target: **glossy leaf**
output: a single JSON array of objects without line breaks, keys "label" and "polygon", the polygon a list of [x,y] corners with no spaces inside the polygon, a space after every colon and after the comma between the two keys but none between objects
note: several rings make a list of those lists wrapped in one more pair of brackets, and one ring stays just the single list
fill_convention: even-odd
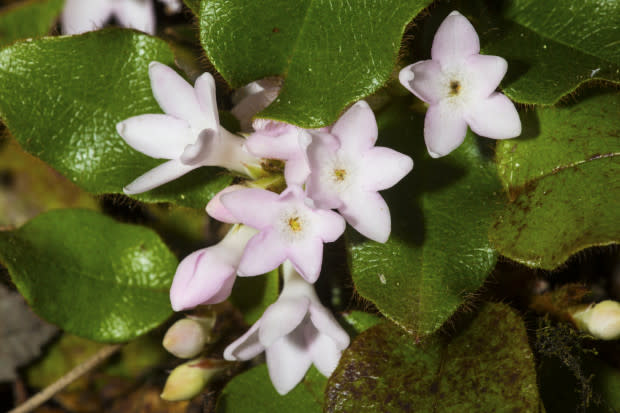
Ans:
[{"label": "glossy leaf", "polygon": [[279,295],[279,271],[276,269],[264,275],[255,277],[237,277],[231,295],[230,300],[242,313],[245,321],[251,325],[260,318],[267,307],[275,302]]},{"label": "glossy leaf", "polygon": [[423,343],[417,343],[407,334],[392,323],[384,322],[359,335],[344,353],[339,365],[327,384],[325,407],[325,412],[417,411],[424,412],[539,411],[539,400],[533,355],[530,349],[524,323],[512,309],[502,304],[485,304],[472,322],[462,326],[458,333],[452,338],[436,336]]},{"label": "glossy leaf", "polygon": [[617,120],[620,109],[620,94],[613,93],[591,96],[576,104],[555,108],[540,108],[530,113],[524,123],[526,130],[520,139],[498,142],[497,159],[500,177],[512,201],[500,215],[490,234],[493,243],[502,254],[529,266],[552,269],[566,261],[570,255],[587,247],[620,242],[620,223],[617,212],[617,195],[620,190],[619,172],[620,140],[620,125]]},{"label": "glossy leaf", "polygon": [[324,0],[307,0],[292,2],[285,0],[254,1],[234,0],[204,0],[201,4],[200,24],[202,44],[210,60],[218,71],[235,88],[261,78],[278,75],[285,78],[282,92],[276,101],[259,115],[307,127],[318,127],[333,123],[347,105],[371,94],[384,84],[391,76],[405,27],[431,0],[400,1],[396,0],[371,0],[362,4]]},{"label": "glossy leaf", "polygon": [[[110,29],[77,36],[46,38],[29,42],[18,43],[0,51],[0,116],[25,150],[44,160],[75,183],[92,193],[118,193],[131,181],[162,162],[145,156],[129,147],[118,135],[115,128],[117,122],[135,115],[162,112],[152,96],[148,74],[148,64],[155,60],[173,66],[173,54],[165,41],[129,30]],[[231,177],[214,168],[200,168],[191,174],[147,193],[135,197],[140,200],[151,202],[173,202],[201,209],[212,196],[230,182]]]},{"label": "glossy leaf", "polygon": [[22,39],[42,36],[48,33],[62,10],[64,4],[64,0],[28,0],[11,5],[0,10],[0,46],[11,44],[17,40]]},{"label": "glossy leaf", "polygon": [[143,227],[118,223],[112,219],[93,211],[64,209],[52,211],[38,216],[16,231],[10,232],[0,232],[0,260],[8,269],[13,281],[35,312],[45,319],[74,334],[97,341],[116,342],[125,341],[144,333],[160,324],[172,314],[168,296],[168,290],[178,261],[153,231]]},{"label": "glossy leaf", "polygon": [[413,113],[400,102],[378,115],[380,130],[377,144],[394,148],[413,157],[414,170],[394,188],[384,193],[392,215],[392,233],[387,243],[380,244],[349,232],[349,243],[352,275],[356,290],[361,296],[373,302],[384,315],[411,333],[420,336],[433,333],[479,288],[495,264],[496,254],[489,242],[487,234],[500,201],[501,189],[493,162],[483,153],[493,141],[477,139],[469,133],[464,144],[450,155],[440,159],[431,159],[423,144],[423,117]]}]

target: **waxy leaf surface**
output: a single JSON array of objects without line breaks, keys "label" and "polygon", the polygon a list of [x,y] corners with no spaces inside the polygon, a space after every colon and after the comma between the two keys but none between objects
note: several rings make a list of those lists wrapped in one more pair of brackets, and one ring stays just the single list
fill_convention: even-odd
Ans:
[{"label": "waxy leaf surface", "polygon": [[42,36],[47,34],[57,19],[64,5],[64,0],[28,0],[15,3],[0,9],[0,46],[8,45],[20,39]]},{"label": "waxy leaf surface", "polygon": [[620,182],[620,93],[605,93],[586,97],[580,102],[565,106],[549,108],[539,108],[524,117],[524,134],[519,139],[497,142],[498,173],[511,201],[501,213],[490,234],[491,240],[500,253],[528,266],[552,269],[563,263],[572,254],[588,247],[620,242],[620,218],[617,211]]},{"label": "waxy leaf surface", "polygon": [[386,322],[371,328],[358,336],[344,353],[336,370],[329,379],[326,391],[325,412],[399,412],[403,411],[428,412],[456,412],[503,411],[538,412],[540,406],[533,355],[530,349],[524,323],[512,309],[502,304],[485,304],[474,319],[468,324],[461,325],[454,337],[435,336],[421,343],[416,343],[409,335],[392,323]]},{"label": "waxy leaf surface", "polygon": [[[163,162],[146,156],[129,147],[116,132],[117,122],[136,115],[162,112],[152,95],[147,67],[152,60],[173,66],[173,54],[165,41],[130,30],[109,29],[76,36],[48,38],[15,44],[0,51],[0,117],[25,150],[42,159],[75,183],[92,193],[122,193],[122,188],[143,173]],[[201,209],[211,197],[230,182],[231,178],[216,168],[200,168],[187,176],[134,198],[149,202],[173,202]]]},{"label": "waxy leaf surface", "polygon": [[201,41],[210,60],[221,75],[235,88],[268,76],[284,76],[284,85],[278,99],[258,116],[280,120],[306,127],[324,126],[335,121],[346,106],[371,94],[384,84],[392,74],[405,27],[422,9],[430,4],[431,0],[372,0],[361,3],[324,0],[304,0],[292,2],[288,0],[249,1],[245,0],[202,0],[200,17]]},{"label": "waxy leaf surface", "polygon": [[462,147],[442,159],[431,159],[423,143],[423,116],[412,112],[400,101],[378,115],[379,131],[378,146],[389,146],[414,158],[414,167],[411,173],[393,188],[383,193],[392,214],[392,233],[387,243],[382,244],[363,238],[352,230],[348,232],[352,274],[356,290],[363,297],[373,302],[384,315],[411,333],[420,336],[433,333],[479,288],[495,265],[496,255],[488,240],[488,232],[501,199],[501,188],[490,153],[493,141],[476,138],[470,133]]},{"label": "waxy leaf surface", "polygon": [[160,324],[172,314],[168,292],[177,263],[174,256],[152,230],[142,227],[119,223],[108,217],[93,211],[64,209],[48,212],[38,216],[16,231],[0,233],[0,260],[8,269],[14,283],[36,313],[45,319],[74,334],[97,341],[114,342],[126,341],[144,333]]}]

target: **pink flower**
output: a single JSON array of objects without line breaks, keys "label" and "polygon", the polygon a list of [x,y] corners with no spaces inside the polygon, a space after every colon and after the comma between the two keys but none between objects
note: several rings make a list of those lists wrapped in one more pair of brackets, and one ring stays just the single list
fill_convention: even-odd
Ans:
[{"label": "pink flower", "polygon": [[288,258],[294,266],[307,281],[314,282],[318,278],[322,264],[323,242],[334,242],[344,232],[345,223],[342,217],[333,211],[316,209],[309,205],[301,186],[289,186],[281,195],[262,189],[243,189],[221,195],[221,203],[236,220],[260,231],[249,242],[243,254],[238,270],[240,276],[253,276],[268,272],[276,268]]},{"label": "pink flower", "polygon": [[507,62],[499,56],[480,55],[479,39],[473,27],[466,18],[454,10],[441,24],[434,38],[431,51],[432,60],[424,60],[408,66],[401,70],[399,77],[401,83],[414,94],[429,105],[425,120],[424,133],[426,144],[430,155],[435,158],[446,155],[459,146],[463,142],[468,126],[478,135],[496,139],[512,138],[521,134],[521,123],[517,112],[512,102],[504,95],[495,91],[507,71]]},{"label": "pink flower", "polygon": [[312,285],[302,279],[287,261],[283,266],[284,287],[278,300],[268,308],[260,319],[241,337],[227,347],[224,352],[224,359],[229,360],[248,360],[265,351],[269,375],[276,390],[282,395],[288,393],[300,382],[312,363],[324,375],[329,377],[337,365],[343,351],[349,344],[350,338],[327,309],[321,305]]},{"label": "pink flower", "polygon": [[194,88],[169,67],[157,62],[152,62],[149,67],[149,75],[154,96],[165,114],[144,114],[127,119],[117,124],[117,132],[131,147],[153,158],[161,158],[169,160],[141,176],[123,189],[128,194],[135,194],[147,191],[177,178],[201,166],[221,166],[251,176],[251,168],[260,168],[260,160],[248,153],[243,147],[244,139],[229,132],[220,126],[216,100],[214,79],[208,72],[197,78]]},{"label": "pink flower", "polygon": [[271,104],[277,97],[281,88],[281,81],[275,79],[268,78],[252,82],[236,91],[233,96],[233,102],[234,106],[230,112],[239,120],[242,132],[252,132],[252,118],[261,111]]},{"label": "pink flower", "polygon": [[351,107],[332,127],[329,134],[321,133],[314,133],[313,142],[308,149],[308,155],[311,171],[307,184],[307,194],[321,208],[335,208],[360,233],[373,240],[380,242],[387,241],[391,228],[391,221],[388,206],[377,191],[390,188],[410,172],[414,164],[410,157],[388,148],[374,146],[378,135],[377,126],[373,112],[365,101],[360,101]]},{"label": "pink flower", "polygon": [[201,304],[214,304],[226,300],[230,294],[236,277],[238,266],[247,243],[257,232],[253,229],[245,226],[235,226],[218,244],[194,252],[181,261],[175,274],[170,292],[170,297],[173,310],[178,311],[191,308]]}]

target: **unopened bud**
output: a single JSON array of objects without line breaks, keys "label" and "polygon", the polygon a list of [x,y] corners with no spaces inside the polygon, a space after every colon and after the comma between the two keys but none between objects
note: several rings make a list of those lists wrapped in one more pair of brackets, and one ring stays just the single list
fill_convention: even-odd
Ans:
[{"label": "unopened bud", "polygon": [[163,341],[163,345],[165,349],[177,357],[182,358],[191,358],[197,356],[203,349],[206,344],[211,341],[211,333],[215,321],[215,317],[211,318],[192,318],[180,319],[172,325],[165,334]]},{"label": "unopened bud", "polygon": [[573,312],[572,316],[579,328],[589,333],[596,338],[604,340],[614,340],[620,338],[620,303],[610,300],[606,300],[597,304],[591,305],[584,309],[580,309]]},{"label": "unopened bud", "polygon": [[165,400],[170,401],[179,401],[191,399],[200,393],[207,384],[223,370],[225,369],[228,363],[221,361],[202,358],[184,363],[175,368],[168,377],[162,393],[160,397]]}]

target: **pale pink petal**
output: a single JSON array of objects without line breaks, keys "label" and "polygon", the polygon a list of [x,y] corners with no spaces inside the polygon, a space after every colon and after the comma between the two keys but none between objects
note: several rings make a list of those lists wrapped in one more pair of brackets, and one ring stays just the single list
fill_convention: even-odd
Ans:
[{"label": "pale pink petal", "polygon": [[334,185],[330,181],[332,171],[328,170],[337,162],[337,153],[339,146],[338,141],[332,135],[324,134],[313,134],[313,139],[307,151],[309,165],[311,172],[306,183],[306,187],[308,195],[316,204],[319,208],[328,209],[337,208],[342,205],[339,193]]},{"label": "pale pink petal", "polygon": [[399,79],[402,85],[404,86],[416,96],[425,102],[432,104],[437,102],[444,97],[444,87],[442,83],[443,77],[439,62],[434,60],[425,60],[413,64],[403,68],[399,74]]},{"label": "pale pink petal", "polygon": [[333,372],[337,366],[341,356],[342,351],[338,349],[334,341],[329,336],[319,333],[311,323],[305,324],[305,339],[308,344],[308,352],[314,365],[324,376],[329,377]]},{"label": "pale pink petal", "polygon": [[473,131],[480,136],[496,139],[505,139],[517,137],[521,134],[521,124],[519,116],[513,103],[505,95],[495,92],[488,98],[477,102],[474,106],[467,109],[465,119]]},{"label": "pale pink petal", "polygon": [[155,12],[152,0],[132,1],[126,1],[111,1],[110,3],[114,4],[115,10],[114,12],[121,26],[136,29],[152,35],[155,34]]},{"label": "pale pink petal", "polygon": [[334,341],[338,349],[343,350],[349,346],[350,340],[349,336],[336,320],[330,311],[321,305],[315,304],[311,304],[309,309],[310,317],[312,323],[320,333],[329,337]]},{"label": "pale pink petal", "polygon": [[236,91],[232,98],[235,105],[230,112],[240,121],[241,130],[247,132],[252,130],[252,118],[258,113],[267,107],[275,100],[279,93],[280,89],[280,82],[264,79],[260,81],[252,82],[244,87]]},{"label": "pale pink petal", "polygon": [[424,128],[424,136],[426,145],[429,153],[432,157],[437,158],[448,154],[462,143],[465,137],[467,130],[467,124],[463,117],[462,113],[446,103],[441,102],[429,107],[426,114]]},{"label": "pale pink petal", "polygon": [[493,93],[506,73],[508,65],[506,60],[501,57],[488,55],[482,55],[476,54],[467,58],[466,64],[466,68],[470,77],[471,87],[480,98],[486,98]]},{"label": "pale pink petal", "polygon": [[287,257],[293,265],[298,273],[309,283],[314,283],[319,277],[322,264],[323,248],[323,242],[317,238],[311,238],[289,245]]},{"label": "pale pink petal", "polygon": [[270,121],[270,126],[259,129],[248,137],[245,143],[247,150],[254,155],[260,157],[264,158],[286,160],[301,156],[302,147],[300,145],[300,136],[303,132],[303,130],[294,126],[280,122]]},{"label": "pale pink petal", "polygon": [[205,72],[195,81],[195,93],[205,119],[207,123],[206,128],[217,130],[220,124],[216,97],[216,85],[213,77],[210,73]]},{"label": "pale pink petal", "polygon": [[225,360],[233,361],[242,360],[249,360],[255,357],[264,351],[265,347],[260,343],[258,331],[262,321],[259,320],[242,336],[226,347],[223,354]]},{"label": "pale pink petal", "polygon": [[312,225],[316,227],[315,234],[324,242],[332,242],[338,239],[343,234],[346,227],[346,224],[343,218],[338,213],[328,210],[320,209],[315,211],[315,219]]},{"label": "pale pink petal", "polygon": [[220,143],[218,133],[215,129],[204,129],[199,134],[195,142],[186,146],[179,159],[184,163],[190,165],[205,165],[209,163],[207,160],[214,157],[216,161],[218,160],[215,151],[217,151],[217,145]]},{"label": "pale pink petal", "polygon": [[362,152],[373,146],[377,140],[378,130],[374,114],[372,110],[366,102],[362,100],[350,107],[338,120],[331,129],[331,133],[337,137],[343,149],[349,153],[357,153]]},{"label": "pale pink petal", "polygon": [[393,186],[409,173],[413,167],[413,160],[408,156],[386,147],[375,147],[365,153],[363,157],[362,163],[365,167],[362,171],[363,176],[361,180],[364,190],[371,191],[377,191],[387,189]]},{"label": "pale pink petal", "polygon": [[248,188],[237,184],[226,187],[215,195],[209,202],[206,206],[206,211],[208,215],[217,220],[223,222],[233,224],[238,222],[230,213],[224,206],[221,202],[221,195],[238,190],[242,189],[246,189]]},{"label": "pale pink petal", "polygon": [[264,274],[278,267],[286,258],[286,247],[282,242],[276,232],[272,230],[267,230],[256,235],[249,241],[245,249],[238,268],[238,272],[239,276],[252,276]]},{"label": "pale pink petal", "polygon": [[303,185],[307,179],[311,172],[306,156],[304,156],[297,158],[292,158],[287,160],[285,166],[284,174],[287,185]]},{"label": "pale pink petal", "polygon": [[220,197],[221,201],[224,206],[236,220],[259,230],[270,228],[279,209],[278,205],[279,197],[276,193],[262,189],[252,188],[246,188],[224,194]]},{"label": "pale pink petal", "polygon": [[391,229],[391,220],[388,206],[382,197],[376,192],[359,192],[346,201],[344,205],[338,210],[350,225],[363,235],[372,240],[383,243],[388,240]]},{"label": "pale pink petal", "polygon": [[479,53],[480,49],[479,38],[474,28],[468,20],[457,11],[452,11],[441,24],[436,33],[433,42],[431,50],[431,56],[433,60],[438,60],[443,67],[456,64],[461,60],[471,55]]},{"label": "pale pink petal", "polygon": [[192,127],[198,131],[209,127],[209,123],[203,114],[193,87],[184,79],[171,68],[158,62],[151,62],[149,66],[149,73],[153,95],[165,113],[174,117],[188,121]]},{"label": "pale pink petal", "polygon": [[303,329],[301,326],[297,330],[273,343],[265,352],[267,365],[272,383],[279,394],[284,395],[294,388],[303,378],[310,367],[312,363],[311,359],[306,347]]},{"label": "pale pink petal", "polygon": [[230,294],[236,276],[236,268],[225,262],[218,255],[218,248],[211,247],[199,250],[189,255],[181,261],[176,271],[170,291],[170,297],[173,310],[178,311],[194,307],[201,304],[214,304],[224,301]]},{"label": "pale pink petal", "polygon": [[290,333],[300,325],[307,313],[310,301],[307,297],[296,297],[293,299],[281,298],[267,308],[261,318],[261,327],[259,331],[259,338],[261,343],[267,348],[280,338]]},{"label": "pale pink petal", "polygon": [[92,0],[88,1],[80,0],[66,0],[64,8],[61,17],[62,30],[63,34],[78,34],[101,28],[110,17],[112,12],[111,2],[108,0]]},{"label": "pale pink petal", "polygon": [[173,159],[162,164],[150,170],[132,182],[123,189],[126,194],[131,195],[141,193],[162,185],[180,177],[185,174],[198,167],[199,166],[186,165],[177,159]]},{"label": "pale pink petal", "polygon": [[168,115],[154,114],[146,114],[133,117],[120,122],[116,126],[117,131],[127,144],[136,150],[154,158],[173,159],[178,158],[184,150],[185,146],[193,142],[195,139],[187,122]]}]

